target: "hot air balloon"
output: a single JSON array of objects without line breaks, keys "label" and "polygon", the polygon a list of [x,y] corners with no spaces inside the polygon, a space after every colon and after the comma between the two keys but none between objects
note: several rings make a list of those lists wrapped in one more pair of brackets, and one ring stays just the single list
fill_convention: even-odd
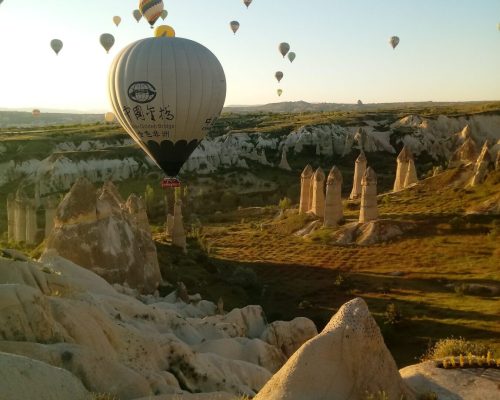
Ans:
[{"label": "hot air balloon", "polygon": [[171,26],[165,25],[161,25],[157,27],[156,27],[154,31],[154,36],[157,37],[175,37],[175,31]]},{"label": "hot air balloon", "polygon": [[288,43],[284,42],[281,42],[279,46],[279,50],[283,57],[284,58],[289,51],[290,49],[290,45]]},{"label": "hot air balloon", "polygon": [[140,0],[139,5],[139,9],[144,17],[148,22],[152,28],[155,23],[161,15],[164,8],[164,4],[162,0]]},{"label": "hot air balloon", "polygon": [[168,16],[168,12],[167,10],[163,10],[160,16],[161,16],[162,20],[166,20],[164,19]]},{"label": "hot air balloon", "polygon": [[217,59],[207,48],[196,42],[182,38],[170,38],[161,37],[142,39],[131,44],[120,52],[112,64],[109,74],[109,95],[112,106],[118,121],[129,134],[169,177],[176,177],[182,166],[214,123],[219,116],[225,101],[226,89],[226,82],[223,68]]},{"label": "hot air balloon", "polygon": [[108,54],[109,52],[109,51],[114,44],[115,43],[115,39],[114,36],[108,33],[105,33],[100,36],[100,42],[102,46],[106,51]]},{"label": "hot air balloon", "polygon": [[117,16],[115,16],[113,17],[113,21],[117,27],[118,25],[119,27],[119,25],[121,22],[121,17]]},{"label": "hot air balloon", "polygon": [[133,16],[138,23],[142,17],[141,11],[139,9],[135,9],[133,12]]},{"label": "hot air balloon", "polygon": [[296,53],[292,52],[289,52],[288,54],[288,58],[290,62],[293,62],[294,61],[296,57]]},{"label": "hot air balloon", "polygon": [[52,41],[51,39],[50,45],[54,52],[55,52],[57,56],[61,50],[63,46],[63,42],[61,40],[57,39],[53,39]]},{"label": "hot air balloon", "polygon": [[249,7],[252,2],[252,0],[243,0],[243,2],[247,8]]},{"label": "hot air balloon", "polygon": [[104,116],[105,121],[109,123],[113,122],[115,118],[115,114],[112,112],[106,112]]},{"label": "hot air balloon", "polygon": [[389,40],[389,42],[393,49],[395,49],[397,45],[398,45],[400,40],[399,37],[395,36],[392,36]]},{"label": "hot air balloon", "polygon": [[230,23],[230,27],[235,35],[238,30],[240,26],[239,22],[237,21],[231,21]]},{"label": "hot air balloon", "polygon": [[283,92],[283,90],[281,89],[277,89],[277,92],[278,96],[281,96]]},{"label": "hot air balloon", "polygon": [[497,26],[497,30],[499,30],[500,32],[500,23],[498,23]]},{"label": "hot air balloon", "polygon": [[39,109],[33,109],[32,112],[32,116],[35,117],[39,117],[41,113]]},{"label": "hot air balloon", "polygon": [[277,71],[275,74],[275,78],[276,78],[279,83],[283,77],[283,72],[281,71]]}]

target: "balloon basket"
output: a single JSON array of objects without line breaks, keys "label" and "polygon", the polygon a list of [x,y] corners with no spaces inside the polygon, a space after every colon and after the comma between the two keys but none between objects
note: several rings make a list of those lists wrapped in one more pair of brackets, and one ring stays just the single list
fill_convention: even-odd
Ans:
[{"label": "balloon basket", "polygon": [[179,178],[175,177],[164,177],[161,183],[161,187],[165,189],[170,188],[176,188],[181,186],[181,182],[180,182]]}]

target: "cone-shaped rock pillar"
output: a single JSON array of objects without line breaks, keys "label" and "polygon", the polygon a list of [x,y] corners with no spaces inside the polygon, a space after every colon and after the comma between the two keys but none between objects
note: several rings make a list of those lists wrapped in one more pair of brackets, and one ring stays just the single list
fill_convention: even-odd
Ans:
[{"label": "cone-shaped rock pillar", "polygon": [[308,212],[310,208],[310,194],[311,184],[313,173],[312,167],[308,164],[304,169],[301,175],[301,193],[300,198],[299,213],[303,214]]},{"label": "cone-shaped rock pillar", "polygon": [[464,142],[455,152],[452,157],[449,163],[450,167],[455,167],[461,164],[475,163],[479,154],[476,143],[473,139],[469,137]]},{"label": "cone-shaped rock pillar", "polygon": [[486,141],[483,146],[480,154],[478,157],[474,167],[474,175],[471,181],[470,186],[475,186],[484,182],[485,178],[489,171],[490,166],[492,162],[492,159],[488,147],[488,142]]},{"label": "cone-shaped rock pillar", "polygon": [[287,146],[283,147],[281,161],[280,160],[279,168],[285,170],[290,171],[292,170],[288,162],[287,157]]},{"label": "cone-shaped rock pillar", "polygon": [[27,200],[26,205],[26,244],[32,245],[36,243],[37,227],[37,218],[35,200]]},{"label": "cone-shaped rock pillar", "polygon": [[411,153],[405,144],[402,149],[397,158],[397,167],[395,180],[393,188],[393,191],[397,191],[401,190],[405,188],[405,181],[408,170],[410,159],[413,159]]},{"label": "cone-shaped rock pillar", "polygon": [[311,198],[311,206],[310,211],[315,215],[321,218],[325,217],[324,216],[325,206],[325,194],[324,190],[325,184],[325,175],[322,169],[318,168],[315,172],[313,178],[313,184]]},{"label": "cone-shaped rock pillar", "polygon": [[172,245],[179,247],[186,251],[186,237],[183,224],[182,208],[182,204],[179,199],[175,204],[174,209],[173,224],[171,236],[172,238]]},{"label": "cone-shaped rock pillar", "polygon": [[377,196],[377,177],[375,171],[370,167],[368,167],[362,180],[362,191],[360,212],[359,221],[360,223],[364,223],[372,221],[378,219]]},{"label": "cone-shaped rock pillar", "polygon": [[14,236],[15,228],[15,211],[16,205],[14,196],[12,193],[8,195],[7,200],[7,210],[8,232],[8,241],[10,242],[14,242],[15,240],[15,234]]},{"label": "cone-shaped rock pillar", "polygon": [[354,177],[353,182],[353,187],[350,195],[350,199],[358,199],[361,195],[362,189],[361,184],[362,178],[366,170],[367,164],[367,160],[365,155],[363,151],[362,151],[356,160],[355,165]]},{"label": "cone-shaped rock pillar", "polygon": [[326,184],[326,191],[324,223],[324,227],[335,227],[343,218],[343,209],[341,196],[342,182],[342,176],[340,171],[335,165],[329,172]]}]

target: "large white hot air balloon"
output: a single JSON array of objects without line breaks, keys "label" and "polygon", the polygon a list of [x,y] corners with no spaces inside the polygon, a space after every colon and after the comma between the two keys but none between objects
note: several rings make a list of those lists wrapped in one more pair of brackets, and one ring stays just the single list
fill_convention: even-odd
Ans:
[{"label": "large white hot air balloon", "polygon": [[198,43],[187,39],[174,37],[153,37],[134,42],[122,50],[117,56],[111,66],[109,76],[109,95],[111,104],[118,121],[129,134],[169,177],[176,177],[182,166],[214,123],[219,116],[225,101],[226,89],[226,81],[223,69],[216,57],[206,48]]},{"label": "large white hot air balloon", "polygon": [[395,49],[397,45],[398,45],[400,40],[399,37],[395,36],[391,36],[393,37],[390,37],[389,42],[393,49]]},{"label": "large white hot air balloon", "polygon": [[63,43],[61,40],[57,39],[53,39],[52,41],[51,39],[50,45],[54,52],[55,52],[57,56],[63,47]]},{"label": "large white hot air balloon", "polygon": [[109,53],[109,51],[114,44],[115,43],[115,39],[114,36],[108,33],[105,33],[100,36],[100,43],[107,53]]}]

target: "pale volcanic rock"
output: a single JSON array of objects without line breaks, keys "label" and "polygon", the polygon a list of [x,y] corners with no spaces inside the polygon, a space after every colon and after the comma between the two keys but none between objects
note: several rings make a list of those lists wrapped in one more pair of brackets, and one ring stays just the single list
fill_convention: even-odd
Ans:
[{"label": "pale volcanic rock", "polygon": [[313,175],[313,171],[312,167],[308,164],[304,169],[301,175],[301,189],[299,209],[299,213],[303,214],[309,212],[311,205],[311,183]]},{"label": "pale volcanic rock", "polygon": [[332,234],[332,238],[335,243],[343,245],[351,244],[364,245],[369,245],[383,243],[401,236],[405,233],[415,228],[415,223],[399,221],[379,219],[365,223],[360,223],[356,222],[347,224],[343,226],[338,230]]},{"label": "pale volcanic rock", "polygon": [[492,165],[492,160],[491,155],[488,148],[488,142],[486,141],[483,146],[480,154],[478,157],[474,166],[474,175],[471,181],[470,186],[476,186],[483,183],[490,169],[491,163]]},{"label": "pale volcanic rock", "polygon": [[285,170],[290,171],[292,170],[288,162],[287,157],[287,153],[288,149],[285,147],[283,147],[281,160],[279,166],[278,166],[279,168]]},{"label": "pale volcanic rock", "polygon": [[[398,191],[403,189],[406,187],[405,184],[406,179],[409,168],[410,161],[414,162],[413,161],[413,156],[409,148],[405,145],[399,154],[397,158],[397,167],[395,180],[393,188],[393,191]],[[413,164],[413,166],[413,172],[415,169]]]},{"label": "pale volcanic rock", "polygon": [[415,164],[413,158],[411,158],[408,163],[408,167],[404,183],[404,188],[406,188],[410,186],[411,185],[418,183],[418,178],[416,169]]},{"label": "pale volcanic rock", "polygon": [[362,151],[356,160],[355,165],[355,169],[353,181],[353,185],[352,190],[350,195],[350,199],[356,199],[361,196],[362,188],[361,183],[362,179],[367,167],[367,160],[365,155],[363,151]]},{"label": "pale volcanic rock", "polygon": [[174,208],[174,212],[172,228],[171,234],[172,240],[172,245],[181,248],[185,251],[187,245],[186,241],[186,237],[183,223],[182,208],[182,204],[180,200],[175,202]]},{"label": "pale volcanic rock", "polygon": [[363,176],[361,184],[362,186],[361,202],[359,219],[359,223],[364,223],[372,221],[377,219],[379,215],[378,213],[377,200],[377,177],[375,171],[370,167],[368,167]]},{"label": "pale volcanic rock", "polygon": [[155,245],[151,237],[150,232],[144,229],[145,221],[138,223],[134,215],[130,215],[125,204],[120,204],[121,198],[113,184],[108,182],[101,190],[96,191],[91,183],[84,178],[80,178],[75,184],[72,189],[65,197],[57,209],[55,225],[47,239],[46,250],[54,249],[62,256],[84,267],[92,270],[112,283],[126,283],[131,287],[143,292],[153,293],[161,280]]},{"label": "pale volcanic rock", "polygon": [[46,400],[90,400],[90,394],[76,377],[67,371],[30,358],[17,355],[0,352],[0,398],[8,400],[25,400],[29,399]]},{"label": "pale volcanic rock", "polygon": [[325,207],[325,194],[324,190],[325,184],[325,175],[322,169],[318,168],[315,172],[312,179],[312,186],[311,201],[310,212],[319,217],[322,218],[324,217]]},{"label": "pale volcanic rock", "polygon": [[450,167],[457,166],[461,164],[467,164],[475,162],[479,154],[476,143],[473,139],[469,137],[464,142],[453,154],[451,158],[449,163]]},{"label": "pale volcanic rock", "polygon": [[[424,395],[431,392],[436,393],[438,400],[497,400],[499,396],[498,377],[495,380],[496,371],[481,368],[473,369],[449,369],[437,368],[433,361],[426,362],[406,367],[399,371],[405,383],[415,392],[420,395]],[[494,374],[488,374],[489,371]]]},{"label": "pale volcanic rock", "polygon": [[330,171],[327,179],[326,186],[325,212],[324,221],[324,227],[335,227],[343,218],[343,208],[341,196],[342,184],[343,181],[341,172],[335,165]]},{"label": "pale volcanic rock", "polygon": [[281,350],[282,353],[288,358],[307,341],[318,334],[316,326],[310,319],[299,317],[289,321],[276,321],[270,324],[262,334],[261,339]]},{"label": "pale volcanic rock", "polygon": [[376,393],[383,390],[389,399],[399,399],[404,395],[409,400],[414,400],[414,396],[400,377],[396,364],[384,343],[382,335],[365,302],[359,297],[343,305],[320,334],[305,343],[267,383],[254,399],[261,400],[356,400],[364,398],[367,393]]}]

